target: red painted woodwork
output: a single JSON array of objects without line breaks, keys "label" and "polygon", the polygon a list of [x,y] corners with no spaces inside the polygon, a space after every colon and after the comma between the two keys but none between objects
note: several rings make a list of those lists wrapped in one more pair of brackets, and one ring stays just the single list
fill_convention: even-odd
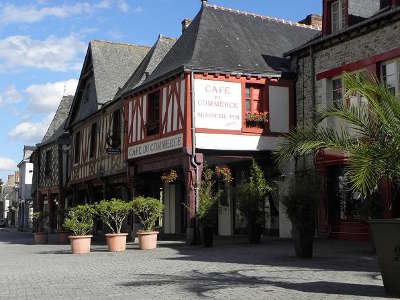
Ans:
[{"label": "red painted woodwork", "polygon": [[327,78],[332,78],[341,74],[345,72],[351,72],[362,69],[366,68],[373,71],[379,76],[378,68],[377,64],[384,61],[389,60],[400,57],[400,48],[397,48],[390,51],[370,57],[362,59],[352,63],[348,64],[326,71],[317,74],[316,78],[319,80]]},{"label": "red painted woodwork", "polygon": [[332,238],[346,240],[356,240],[367,241],[369,238],[369,231],[368,224],[357,221],[352,222],[350,221],[343,221],[339,222],[336,222],[330,225],[330,237]]}]

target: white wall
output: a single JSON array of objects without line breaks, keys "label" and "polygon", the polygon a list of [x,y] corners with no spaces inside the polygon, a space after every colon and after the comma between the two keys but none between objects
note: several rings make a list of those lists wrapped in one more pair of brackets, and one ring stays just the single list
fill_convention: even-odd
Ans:
[{"label": "white wall", "polygon": [[242,135],[226,134],[216,134],[200,133],[196,133],[196,148],[201,149],[225,150],[242,151],[256,151],[275,150],[278,146],[284,139],[279,137],[259,136]]},{"label": "white wall", "polygon": [[289,132],[290,127],[289,112],[290,114],[289,105],[289,87],[269,86],[269,110],[270,128],[271,132],[281,133],[285,133]]}]

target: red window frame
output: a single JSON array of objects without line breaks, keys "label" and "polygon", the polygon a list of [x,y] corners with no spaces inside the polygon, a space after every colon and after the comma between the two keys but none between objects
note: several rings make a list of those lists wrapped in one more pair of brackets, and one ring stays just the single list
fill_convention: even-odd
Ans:
[{"label": "red window frame", "polygon": [[[256,126],[251,126],[247,120],[248,113],[268,113],[269,110],[267,85],[262,83],[245,82],[243,85],[244,92],[243,90],[243,125],[242,127],[244,132],[255,133],[264,133],[269,132],[269,124],[266,124],[263,128]],[[248,103],[250,103],[250,112],[248,109]]]}]

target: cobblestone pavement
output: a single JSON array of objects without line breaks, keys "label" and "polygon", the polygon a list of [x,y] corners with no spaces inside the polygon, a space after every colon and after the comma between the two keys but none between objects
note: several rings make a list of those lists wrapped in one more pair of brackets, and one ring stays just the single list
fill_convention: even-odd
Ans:
[{"label": "cobblestone pavement", "polygon": [[71,255],[69,245],[34,245],[31,234],[0,229],[0,299],[172,299],[195,299],[200,298],[235,299],[367,299],[386,298],[376,259],[372,254],[368,243],[330,241],[322,240],[316,242],[316,257],[311,260],[295,259],[290,241],[278,240],[268,240],[258,246],[251,246],[244,243],[229,244],[225,242],[208,249],[170,242],[160,242],[160,247],[153,251],[139,251],[136,244],[129,244],[126,253],[115,254],[107,252],[106,247],[99,245],[92,246],[92,254],[80,256]]}]

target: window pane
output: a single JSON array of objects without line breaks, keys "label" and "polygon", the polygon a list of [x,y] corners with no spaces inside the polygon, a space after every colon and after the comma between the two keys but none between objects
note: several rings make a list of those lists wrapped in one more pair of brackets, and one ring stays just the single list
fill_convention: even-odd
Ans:
[{"label": "window pane", "polygon": [[391,92],[394,94],[395,94],[396,90],[396,64],[394,63],[390,63],[382,66],[382,76],[383,81]]},{"label": "window pane", "polygon": [[245,101],[246,107],[246,112],[251,112],[251,103],[250,99],[246,99],[246,103]]},{"label": "window pane", "polygon": [[339,19],[340,15],[339,8],[340,10],[339,3],[340,5],[339,1],[334,1],[336,2],[332,2],[331,7],[331,18],[332,32],[335,32],[339,30],[339,24],[340,20]]},{"label": "window pane", "polygon": [[246,86],[245,93],[246,98],[250,98],[250,87]]},{"label": "window pane", "polygon": [[343,95],[342,86],[342,80],[340,79],[334,79],[336,80],[332,80],[332,100],[334,104],[342,104]]},{"label": "window pane", "polygon": [[252,100],[260,100],[261,98],[261,92],[260,88],[253,88],[252,91]]}]

